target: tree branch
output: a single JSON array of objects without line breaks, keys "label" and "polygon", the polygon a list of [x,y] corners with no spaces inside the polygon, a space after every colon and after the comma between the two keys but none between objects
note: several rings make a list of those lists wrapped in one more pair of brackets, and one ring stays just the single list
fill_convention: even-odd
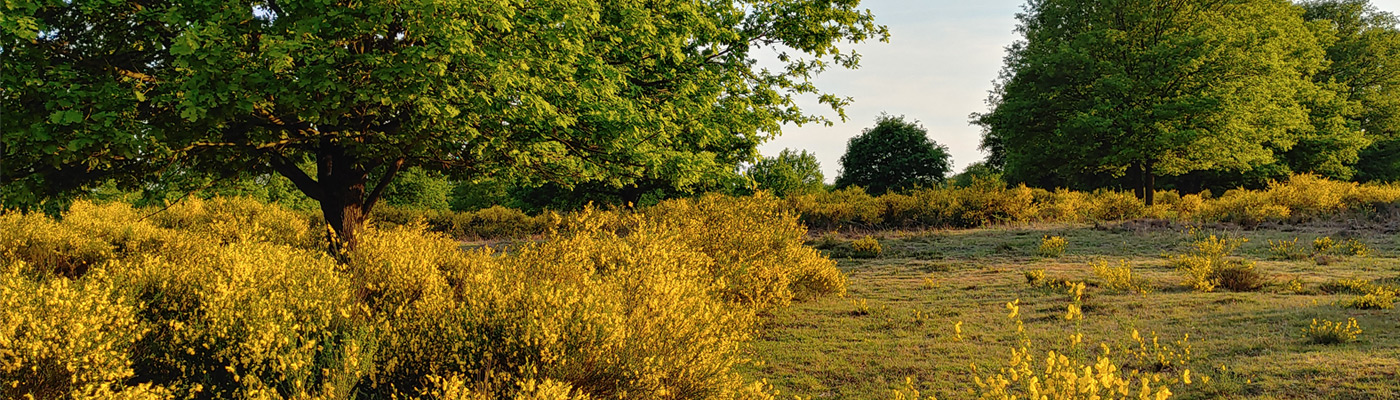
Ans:
[{"label": "tree branch", "polygon": [[380,180],[366,198],[362,210],[367,214],[371,211],[377,202],[382,196],[383,192],[404,164],[406,158],[400,157],[390,164],[387,170]]},{"label": "tree branch", "polygon": [[302,192],[312,199],[318,201],[322,201],[324,197],[324,192],[319,183],[308,176],[303,170],[293,163],[278,151],[271,151],[270,165],[276,172],[292,181]]}]

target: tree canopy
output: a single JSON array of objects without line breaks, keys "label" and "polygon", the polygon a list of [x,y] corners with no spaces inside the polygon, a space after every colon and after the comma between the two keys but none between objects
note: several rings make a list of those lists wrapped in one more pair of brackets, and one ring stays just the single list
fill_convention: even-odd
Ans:
[{"label": "tree canopy", "polygon": [[1400,180],[1400,22],[1395,15],[1377,10],[1365,0],[1329,0],[1301,2],[1305,19],[1320,22],[1324,28],[1336,38],[1326,49],[1329,65],[1314,78],[1317,83],[1333,85],[1346,107],[1341,123],[1364,132],[1364,140],[1369,146],[1346,153],[1341,174],[1329,174],[1335,178],[1390,181]]},{"label": "tree canopy", "polygon": [[927,136],[927,130],[914,121],[906,121],[903,116],[883,115],[877,118],[876,125],[849,140],[846,152],[840,159],[841,167],[835,187],[861,186],[873,194],[881,194],[891,190],[898,190],[934,185],[943,182],[951,170],[951,157],[946,147],[938,144]]},{"label": "tree canopy", "polygon": [[993,154],[988,160],[1001,164],[1009,181],[1045,186],[1079,186],[1108,177],[1129,176],[1138,192],[1150,203],[1157,175],[1173,176],[1200,170],[1246,170],[1276,161],[1278,156],[1309,137],[1328,138],[1325,144],[1360,148],[1360,132],[1339,118],[1345,105],[1328,86],[1317,84],[1311,78],[1325,66],[1324,47],[1331,37],[1317,25],[1304,22],[1301,9],[1284,0],[1193,0],[1166,2],[1143,0],[1090,1],[1082,0],[1032,0],[1018,17],[1024,39],[1011,47],[989,112],[974,116],[986,129],[983,146]]},{"label": "tree canopy", "polygon": [[[725,157],[753,157],[755,144],[778,132],[782,123],[826,122],[794,106],[794,96],[813,94],[839,112],[848,100],[818,91],[809,78],[831,66],[856,68],[859,57],[839,44],[888,37],[856,0],[702,1],[697,0],[629,1],[574,0],[543,3],[519,0],[303,2],[208,0],[178,0],[167,2],[10,2],[0,23],[0,109],[1,182],[9,206],[114,177],[133,184],[171,166],[218,173],[278,173],[319,203],[329,225],[348,242],[399,170],[412,166],[464,176],[510,176],[520,180],[568,185],[593,181],[618,186],[641,180],[662,180],[680,188],[730,170]],[[756,67],[760,47],[782,48],[780,69]],[[308,160],[315,168],[297,167]]]},{"label": "tree canopy", "polygon": [[765,157],[757,162],[747,170],[747,174],[756,184],[759,189],[772,191],[776,196],[785,197],[791,195],[813,193],[824,190],[824,177],[815,154],[803,150],[799,152],[784,148],[777,157]]}]

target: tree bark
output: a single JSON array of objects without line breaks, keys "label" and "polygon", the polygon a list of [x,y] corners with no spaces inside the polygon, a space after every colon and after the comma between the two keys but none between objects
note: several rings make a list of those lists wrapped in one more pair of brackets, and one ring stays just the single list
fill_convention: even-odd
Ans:
[{"label": "tree bark", "polygon": [[390,181],[394,178],[404,163],[402,157],[389,164],[385,172],[373,189],[369,191],[370,171],[379,160],[361,160],[343,146],[328,139],[321,142],[316,154],[317,168],[316,179],[312,179],[292,162],[279,154],[274,154],[271,164],[278,173],[290,179],[300,190],[311,198],[318,201],[325,221],[330,228],[329,249],[331,253],[340,256],[358,247],[358,235],[365,225],[370,213]]}]

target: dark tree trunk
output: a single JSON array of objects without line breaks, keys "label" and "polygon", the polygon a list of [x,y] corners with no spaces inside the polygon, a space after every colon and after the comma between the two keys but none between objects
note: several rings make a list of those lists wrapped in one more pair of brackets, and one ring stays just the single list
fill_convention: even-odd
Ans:
[{"label": "dark tree trunk", "polygon": [[359,234],[375,204],[405,161],[401,158],[392,162],[372,190],[368,190],[370,170],[380,164],[381,160],[363,160],[348,152],[344,146],[327,139],[321,142],[317,151],[317,178],[313,180],[292,162],[279,154],[273,154],[272,166],[276,171],[292,180],[301,191],[319,203],[325,221],[330,228],[329,249],[333,254],[341,255],[357,247]]},{"label": "dark tree trunk", "polygon": [[1155,175],[1153,171],[1154,162],[1149,160],[1144,164],[1143,173],[1144,188],[1143,189],[1145,194],[1144,201],[1147,206],[1152,206],[1155,202]]},{"label": "dark tree trunk", "polygon": [[1142,171],[1141,164],[1135,163],[1129,166],[1127,174],[1127,179],[1133,188],[1134,195],[1140,199],[1146,199],[1143,190],[1144,186],[1142,178]]}]

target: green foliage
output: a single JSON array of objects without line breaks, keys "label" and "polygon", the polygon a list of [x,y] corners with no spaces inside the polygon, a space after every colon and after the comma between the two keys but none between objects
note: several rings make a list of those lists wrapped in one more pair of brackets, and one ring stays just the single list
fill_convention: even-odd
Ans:
[{"label": "green foliage", "polygon": [[940,145],[928,138],[927,130],[914,121],[906,121],[903,116],[882,115],[876,119],[876,126],[864,130],[848,142],[846,153],[841,158],[841,171],[836,181],[836,188],[855,186],[864,187],[869,193],[878,194],[921,187],[930,187],[943,182],[951,170],[951,158],[945,145]]},{"label": "green foliage", "polygon": [[[1355,163],[1356,178],[1365,181],[1395,181],[1400,178],[1400,162],[1394,150],[1400,137],[1400,26],[1400,21],[1392,14],[1378,10],[1366,0],[1314,0],[1301,3],[1304,18],[1310,21],[1322,21],[1321,28],[1336,39],[1325,48],[1329,65],[1314,77],[1314,81],[1335,87],[1338,98],[1333,101],[1342,108],[1340,115],[1329,123],[1363,131],[1364,137],[1332,134],[1320,126],[1317,135],[1300,140],[1299,147],[1311,146],[1328,150],[1337,155],[1322,159],[1327,163],[1316,169],[1321,174],[1330,169],[1339,169],[1343,172],[1351,172],[1350,164]],[[1341,178],[1350,178],[1351,174],[1328,174]],[[1365,148],[1357,152],[1358,144]]]},{"label": "green foliage", "polygon": [[[1316,33],[1293,4],[1275,0],[1216,2],[1195,0],[1165,4],[1147,0],[1107,3],[1081,0],[1033,1],[1019,17],[1023,40],[1011,46],[989,112],[975,117],[987,129],[983,144],[1011,183],[1024,182],[1043,187],[1104,187],[1106,180],[1125,176],[1129,185],[1149,200],[1155,192],[1155,176],[1172,176],[1202,170],[1245,170],[1274,161],[1278,150],[1291,148],[1300,132],[1312,132],[1315,122],[1333,117],[1318,106],[1311,110],[1324,115],[1309,115],[1309,101],[1335,95],[1309,78],[1325,65],[1323,46],[1327,36]],[[1355,126],[1343,126],[1324,134],[1359,132]]]},{"label": "green foliage", "polygon": [[[6,155],[0,174],[5,204],[36,203],[56,194],[118,176],[131,187],[152,179],[172,160],[191,172],[282,174],[311,199],[321,202],[325,220],[349,246],[385,187],[400,169],[414,167],[469,175],[457,179],[508,177],[527,185],[596,183],[617,188],[649,181],[684,189],[731,175],[738,162],[754,158],[758,142],[779,132],[783,123],[827,123],[827,119],[796,107],[797,96],[814,96],[840,114],[847,101],[819,90],[809,79],[830,67],[856,68],[860,59],[846,44],[887,38],[889,32],[855,1],[670,1],[649,3],[586,0],[544,3],[484,1],[413,3],[375,0],[328,8],[323,3],[215,1],[146,4],[110,2],[44,2],[6,9],[1,47],[0,151]],[[769,45],[786,48],[777,68],[754,68]],[[313,174],[296,165],[307,159],[317,165]]]},{"label": "green foliage", "polygon": [[824,178],[815,155],[804,150],[799,153],[785,148],[777,157],[766,157],[760,160],[747,170],[747,175],[754,180],[759,190],[768,190],[780,197],[786,197],[792,195],[816,193],[824,191]]},{"label": "green foliage", "polygon": [[398,178],[388,185],[383,195],[384,204],[408,208],[445,210],[449,208],[449,197],[455,185],[443,175],[418,168],[409,168],[399,173]]}]

